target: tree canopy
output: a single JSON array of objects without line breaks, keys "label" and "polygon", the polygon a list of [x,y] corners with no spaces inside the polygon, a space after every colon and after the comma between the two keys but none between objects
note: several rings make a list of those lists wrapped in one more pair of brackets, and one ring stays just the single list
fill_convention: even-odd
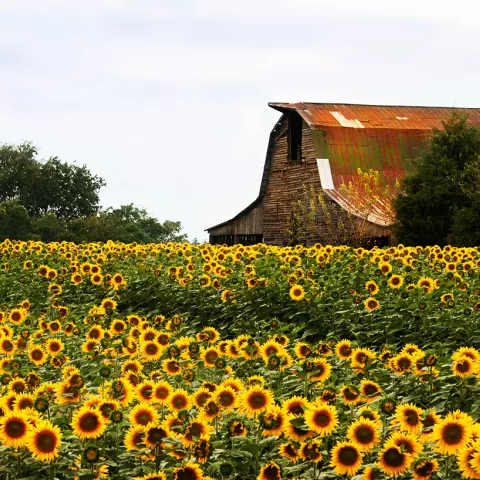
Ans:
[{"label": "tree canopy", "polygon": [[4,145],[0,147],[0,201],[16,200],[24,206],[31,217],[39,217],[48,213],[54,213],[58,218],[70,219],[94,215],[99,210],[99,190],[106,185],[104,179],[91,173],[86,166],[79,166],[60,161],[56,156],[42,162],[36,158],[37,150],[31,143],[25,143],[18,146],[12,145]]},{"label": "tree canopy", "polygon": [[394,230],[398,241],[407,245],[428,245],[437,244],[442,246],[450,243],[456,245],[476,245],[480,239],[480,225],[478,221],[473,225],[472,219],[480,219],[480,195],[477,190],[479,184],[480,152],[480,129],[469,122],[466,116],[455,114],[443,124],[443,129],[435,129],[424,151],[414,162],[412,172],[406,175],[402,182],[402,192],[394,200],[393,205],[396,212],[396,224]]},{"label": "tree canopy", "polygon": [[28,240],[90,242],[114,240],[129,243],[147,243],[175,241],[186,241],[187,236],[181,233],[181,222],[167,220],[162,223],[157,219],[148,215],[147,211],[132,204],[102,209],[99,203],[99,193],[101,188],[106,185],[104,179],[91,173],[87,167],[66,163],[54,156],[45,161],[37,159],[38,150],[30,142],[19,145],[0,145],[0,241],[7,239]]}]

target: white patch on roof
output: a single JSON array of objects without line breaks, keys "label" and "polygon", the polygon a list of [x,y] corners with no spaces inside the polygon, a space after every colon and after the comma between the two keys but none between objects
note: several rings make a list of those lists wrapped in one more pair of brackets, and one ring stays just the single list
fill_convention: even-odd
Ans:
[{"label": "white patch on roof", "polygon": [[330,167],[329,159],[323,159],[317,158],[317,164],[320,177],[321,185],[323,189],[334,189],[334,185]]},{"label": "white patch on roof", "polygon": [[399,120],[408,120],[408,117],[402,116],[404,117],[396,116],[396,119]]},{"label": "white patch on roof", "polygon": [[339,122],[341,126],[353,128],[365,128],[361,122],[359,120],[355,119],[348,119],[341,113],[337,111],[330,111],[329,113]]}]

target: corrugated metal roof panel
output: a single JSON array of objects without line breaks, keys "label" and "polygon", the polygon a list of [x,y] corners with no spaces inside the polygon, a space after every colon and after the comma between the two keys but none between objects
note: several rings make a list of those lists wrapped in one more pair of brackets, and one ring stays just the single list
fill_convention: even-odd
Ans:
[{"label": "corrugated metal roof panel", "polygon": [[455,111],[467,113],[473,123],[480,124],[480,108],[427,107],[409,106],[382,106],[349,104],[303,103],[268,103],[271,107],[282,111],[296,109],[313,129],[331,126],[343,126],[353,128],[378,128],[426,130],[430,130],[434,127],[438,128],[442,127],[441,121],[446,119]]}]

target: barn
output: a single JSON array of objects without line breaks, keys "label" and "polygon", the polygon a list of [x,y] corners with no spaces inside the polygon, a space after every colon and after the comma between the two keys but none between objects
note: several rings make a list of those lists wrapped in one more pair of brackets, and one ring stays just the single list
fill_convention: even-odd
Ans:
[{"label": "barn", "polygon": [[[231,245],[239,243],[245,245],[264,243],[272,245],[289,245],[289,231],[291,223],[293,205],[304,193],[304,187],[322,191],[339,217],[352,212],[352,207],[342,191],[341,186],[357,179],[359,168],[365,171],[372,169],[378,171],[382,183],[392,185],[410,169],[410,160],[417,156],[433,128],[442,128],[442,120],[446,120],[455,111],[466,114],[473,123],[480,124],[480,109],[402,106],[381,106],[350,104],[311,103],[269,103],[270,107],[282,114],[270,133],[259,195],[253,202],[231,219],[207,229],[210,243]],[[389,199],[385,198],[367,218],[372,234],[380,244],[392,243],[391,232],[392,217],[387,214]]]}]

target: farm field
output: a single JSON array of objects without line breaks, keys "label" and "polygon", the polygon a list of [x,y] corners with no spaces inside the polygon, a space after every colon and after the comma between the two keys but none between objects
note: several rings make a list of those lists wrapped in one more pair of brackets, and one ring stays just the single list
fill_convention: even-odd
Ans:
[{"label": "farm field", "polygon": [[312,247],[224,246],[180,244],[85,244],[6,241],[0,244],[0,479],[45,479],[254,480],[353,478],[359,480],[480,478],[480,330],[480,255],[478,249],[449,247],[362,249],[316,245]]}]

